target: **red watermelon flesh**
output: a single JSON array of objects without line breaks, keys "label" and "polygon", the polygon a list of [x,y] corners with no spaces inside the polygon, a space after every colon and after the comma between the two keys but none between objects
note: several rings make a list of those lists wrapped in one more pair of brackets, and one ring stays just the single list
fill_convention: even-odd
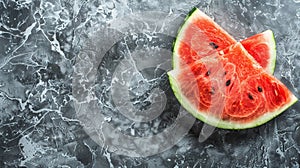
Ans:
[{"label": "red watermelon flesh", "polygon": [[[229,47],[229,51],[224,54],[223,57],[226,61],[223,63],[226,68],[226,65],[230,65],[234,66],[235,71],[231,71],[231,76],[225,79],[226,91],[226,108],[222,114],[223,119],[230,118],[230,120],[243,121],[251,121],[257,118],[266,113],[277,110],[280,107],[291,101],[294,97],[293,95],[284,84],[274,77],[265,72],[262,67],[258,65],[248,53],[240,44],[237,44]],[[236,107],[232,106],[232,104],[236,104]],[[229,80],[230,84],[227,86]]]},{"label": "red watermelon flesh", "polygon": [[297,101],[297,98],[290,92],[286,86],[277,79],[265,71],[244,48],[239,42],[222,51],[217,55],[204,57],[199,60],[192,63],[183,69],[175,69],[169,72],[170,79],[172,87],[176,96],[183,106],[197,118],[207,123],[218,127],[230,129],[241,129],[248,128],[263,124],[281,113],[287,108]]},{"label": "red watermelon flesh", "polygon": [[[184,67],[205,56],[212,55],[218,52],[223,50],[229,46],[235,44],[237,41],[231,36],[221,27],[208,16],[196,8],[191,12],[191,14],[186,21],[178,35],[176,42],[174,46],[174,56],[172,57],[180,56],[181,58],[175,61],[173,59],[173,67],[176,68],[181,65],[183,67]],[[273,34],[271,30],[268,30],[264,32],[253,36],[248,38],[241,41],[241,43],[245,48],[254,58],[257,62],[271,74],[274,72],[275,61],[276,57],[275,42]]]},{"label": "red watermelon flesh", "polygon": [[267,30],[263,32],[250,37],[240,42],[243,46],[249,53],[265,70],[271,74],[273,74],[275,66],[276,56],[276,46],[274,36],[272,31],[271,30]]},{"label": "red watermelon flesh", "polygon": [[[189,112],[202,121],[214,126],[227,129],[242,129],[254,127],[262,124],[270,120],[281,113],[297,101],[297,98],[278,80],[269,74],[273,72],[276,54],[274,37],[272,31],[267,31],[249,38],[238,43],[225,31],[210,18],[196,8],[187,19],[179,32],[174,44],[173,59],[173,70],[168,73],[171,85],[175,95],[179,101]],[[268,60],[269,64],[265,64],[264,57]]]},{"label": "red watermelon flesh", "polygon": [[208,16],[196,8],[190,12],[192,13],[185,22],[178,34],[174,47],[173,57],[180,57],[180,59],[173,59],[173,67],[175,68],[180,67],[184,67],[206,56],[215,54],[215,53],[224,49],[231,45],[236,43],[237,41],[232,37],[221,27]]}]

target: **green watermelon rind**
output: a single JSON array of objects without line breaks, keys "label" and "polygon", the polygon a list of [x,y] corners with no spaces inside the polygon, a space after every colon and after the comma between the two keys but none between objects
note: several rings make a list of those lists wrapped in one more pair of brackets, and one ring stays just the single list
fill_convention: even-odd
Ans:
[{"label": "green watermelon rind", "polygon": [[273,74],[275,70],[276,60],[277,55],[276,52],[277,52],[276,49],[276,42],[274,34],[272,30],[266,30],[265,35],[264,34],[265,38],[266,38],[270,40],[268,44],[269,44],[270,48],[270,57],[268,61],[269,63],[268,67],[266,67],[266,71],[270,73],[271,74]]},{"label": "green watermelon rind", "polygon": [[200,111],[196,109],[184,95],[180,90],[179,83],[176,79],[176,76],[178,72],[178,70],[173,70],[168,72],[168,73],[170,84],[175,95],[177,99],[184,108],[196,118],[212,126],[219,127],[217,128],[227,129],[238,130],[251,128],[259,126],[266,123],[282,113],[291,106],[299,100],[292,94],[291,95],[291,101],[283,106],[274,111],[269,112],[258,118],[250,122],[244,123],[234,122],[232,121],[222,120],[210,115],[207,115],[205,111]]},{"label": "green watermelon rind", "polygon": [[[299,100],[291,93],[291,99],[288,103],[281,107],[276,110],[267,113],[251,122],[244,123],[222,120],[211,115],[207,115],[208,112],[200,111],[194,107],[181,91],[176,78],[177,73],[180,72],[179,63],[178,51],[176,50],[179,46],[186,28],[186,27],[190,26],[190,22],[191,22],[195,19],[200,16],[205,18],[210,19],[207,15],[203,14],[198,8],[193,8],[187,16],[184,21],[183,25],[179,28],[176,39],[173,43],[173,53],[172,64],[173,70],[168,72],[169,80],[173,91],[176,97],[182,106],[190,113],[196,118],[208,124],[219,128],[228,129],[234,129],[238,130],[256,127],[265,123],[266,123],[282,113],[288,108]],[[266,71],[272,74],[274,72],[276,59],[276,44],[274,35],[271,30],[267,30],[265,37],[270,40],[268,44],[269,44],[270,48],[270,52],[269,65],[266,69]]]}]

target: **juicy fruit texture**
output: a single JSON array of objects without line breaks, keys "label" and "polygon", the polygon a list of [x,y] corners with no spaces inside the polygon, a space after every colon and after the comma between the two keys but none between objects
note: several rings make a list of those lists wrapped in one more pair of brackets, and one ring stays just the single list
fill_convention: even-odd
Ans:
[{"label": "juicy fruit texture", "polygon": [[[180,67],[184,67],[203,57],[216,54],[218,52],[223,50],[229,46],[235,44],[237,41],[232,37],[216,23],[212,19],[198,9],[196,7],[191,13],[190,17],[187,19],[178,35],[176,42],[174,46],[174,51],[173,58],[180,57],[180,59],[173,59],[173,67],[176,68]],[[268,73],[273,74],[275,65],[276,55],[275,41],[273,33],[270,29],[266,31],[255,35],[241,41],[241,43],[245,48],[254,58]]]},{"label": "juicy fruit texture", "polygon": [[[179,33],[174,46],[173,65],[174,69],[168,72],[172,88],[177,98],[184,107],[197,118],[211,125],[222,128],[231,129],[242,129],[254,127],[262,124],[270,120],[281,113],[286,109],[297,101],[297,98],[289,91],[287,87],[274,77],[267,71],[270,66],[266,66],[264,70],[258,62],[265,55],[260,52],[253,58],[248,52],[251,50],[267,49],[263,47],[251,47],[251,43],[258,46],[264,46],[265,42],[260,44],[260,38],[266,36],[270,37],[270,32],[267,31],[258,36],[254,36],[244,43],[248,51],[243,47],[242,42],[238,43],[219,26],[203,13],[196,9],[184,25]],[[268,37],[263,40],[268,41]]]},{"label": "juicy fruit texture", "polygon": [[224,53],[213,57],[205,57],[195,62],[183,69],[176,69],[169,72],[171,84],[177,98],[185,108],[197,118],[207,123],[217,127],[229,129],[242,129],[254,127],[262,124],[270,120],[281,113],[298,100],[288,89],[288,88],[277,79],[266,72],[241,45],[239,42],[224,50]]},{"label": "juicy fruit texture", "polygon": [[263,32],[250,37],[240,42],[243,46],[249,53],[268,73],[273,74],[275,66],[276,56],[276,46],[274,36],[272,31],[271,30],[267,30]]},{"label": "juicy fruit texture", "polygon": [[178,34],[176,41],[174,45],[173,58],[173,68],[175,69],[180,67],[184,67],[206,56],[213,55],[231,45],[235,44],[236,40],[232,37],[216,23],[212,19],[195,7],[191,13],[191,14],[185,22]]}]

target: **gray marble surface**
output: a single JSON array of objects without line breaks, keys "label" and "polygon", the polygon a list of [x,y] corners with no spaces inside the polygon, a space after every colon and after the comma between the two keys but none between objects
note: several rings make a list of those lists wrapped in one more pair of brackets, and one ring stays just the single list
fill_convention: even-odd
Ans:
[{"label": "gray marble surface", "polygon": [[237,0],[218,0],[190,1],[168,0],[164,1],[150,0],[58,0],[0,0],[0,154],[0,167],[63,167],[93,167],[97,168],[116,167],[175,167],[296,167],[300,166],[300,103],[298,102],[284,113],[266,124],[256,128],[238,131],[214,129],[212,134],[203,142],[199,142],[198,137],[204,124],[189,115],[179,104],[171,91],[166,73],[171,69],[171,48],[178,29],[189,11],[196,6],[213,18],[238,40],[268,29],[274,30],[277,46],[277,59],[275,76],[285,83],[299,99],[300,95],[300,0],[267,0],[263,1]]}]

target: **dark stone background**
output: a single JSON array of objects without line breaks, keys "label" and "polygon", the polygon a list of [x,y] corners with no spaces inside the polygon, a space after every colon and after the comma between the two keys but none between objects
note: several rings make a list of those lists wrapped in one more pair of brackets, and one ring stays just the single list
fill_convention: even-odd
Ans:
[{"label": "dark stone background", "polygon": [[[257,1],[243,0],[220,0],[190,1],[168,0],[164,1],[148,0],[93,0],[89,1],[79,0],[0,0],[0,167],[122,167],[299,167],[300,161],[300,106],[299,101],[284,113],[266,124],[256,128],[239,131],[216,129],[212,135],[203,143],[198,142],[198,138],[203,122],[196,121],[185,137],[170,149],[156,155],[145,157],[133,157],[118,155],[104,146],[98,145],[84,130],[84,125],[77,116],[75,107],[72,81],[74,77],[75,67],[76,60],[89,39],[98,39],[92,35],[98,29],[120,21],[122,17],[150,11],[166,13],[168,17],[176,16],[179,24],[169,25],[171,30],[177,30],[183,19],[193,7],[197,6],[212,17],[238,40],[271,28],[274,32],[277,43],[277,62],[275,72],[275,76],[285,83],[299,99],[300,95],[300,0],[288,0],[284,1],[276,0]],[[173,106],[165,106],[170,112],[162,113],[155,122],[146,123],[151,131],[145,131],[133,136],[145,136],[158,133],[173,123],[178,113],[179,105],[175,102]],[[130,136],[132,129],[137,132],[139,128],[131,128],[133,122],[106,109],[107,122],[111,120],[115,129],[119,129]],[[164,71],[158,70],[157,74],[149,73],[148,78],[158,80],[142,87],[146,89],[158,87],[167,92],[169,85]],[[133,97],[143,91],[143,96],[139,95],[134,107],[145,110],[152,102],[146,100],[148,92],[132,87]],[[110,40],[99,38],[95,43],[101,48],[102,43]],[[175,101],[172,92],[166,93],[168,101]],[[100,80],[100,92],[102,83],[104,88],[111,85]],[[100,100],[106,98],[99,92],[95,92]],[[102,65],[113,65],[113,60],[109,60]],[[102,68],[103,73],[98,74],[102,80],[105,75]],[[170,55],[165,55],[169,61],[171,65]],[[153,28],[152,34],[160,31]],[[173,40],[173,36],[163,40]],[[158,126],[150,126],[158,122]],[[132,24],[133,28],[140,25]],[[151,45],[146,42],[143,46]]]}]

